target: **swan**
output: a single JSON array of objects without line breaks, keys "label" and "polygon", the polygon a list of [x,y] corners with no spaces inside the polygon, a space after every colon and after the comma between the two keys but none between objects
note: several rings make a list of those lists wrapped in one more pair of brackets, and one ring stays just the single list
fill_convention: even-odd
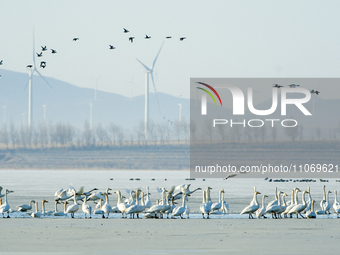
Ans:
[{"label": "swan", "polygon": [[263,217],[264,218],[268,218],[265,215],[266,211],[265,202],[265,198],[268,197],[267,195],[263,195],[262,200],[262,207],[257,210],[256,213],[257,218]]},{"label": "swan", "polygon": [[102,214],[104,214],[103,210],[101,210],[102,204],[102,200],[100,197],[99,202],[96,206],[96,208],[100,208],[96,210],[92,213],[97,214],[99,214],[103,216],[104,217],[106,217]]},{"label": "swan", "polygon": [[85,216],[84,216],[86,220],[86,214],[89,214],[91,219],[92,209],[92,207],[91,206],[86,204],[87,199],[87,195],[88,194],[84,193],[83,194],[85,197],[83,201],[82,208],[83,213],[84,211]]},{"label": "swan", "polygon": [[184,192],[182,196],[183,196],[182,206],[181,207],[177,207],[174,209],[172,214],[174,217],[179,216],[180,216],[181,219],[183,219],[182,215],[185,211],[185,206],[186,206],[185,204],[186,200],[185,202],[186,195]]},{"label": "swan", "polygon": [[224,196],[225,192],[223,192],[222,195],[222,200],[221,198],[222,202],[222,210],[220,210],[224,213],[228,213],[229,209],[229,204],[228,203],[224,201]]},{"label": "swan", "polygon": [[19,208],[18,209],[17,211],[21,212],[25,212],[32,209],[32,203],[35,203],[35,200],[31,200],[29,204],[30,205],[24,204],[19,205],[15,206]]},{"label": "swan", "polygon": [[201,190],[201,188],[196,188],[195,190],[191,191],[190,192],[189,187],[192,185],[190,184],[186,184],[178,186],[174,189],[178,189],[181,190],[173,195],[175,197],[181,194],[181,193],[185,193],[187,195],[185,196],[189,196],[193,193],[199,190]]},{"label": "swan", "polygon": [[78,212],[79,206],[77,203],[76,198],[76,192],[77,191],[73,190],[74,195],[73,200],[74,198],[74,203],[67,208],[66,213],[70,213],[72,218],[74,218],[74,214],[77,210]]},{"label": "swan", "polygon": [[131,217],[134,218],[134,214],[138,212],[139,208],[139,195],[140,189],[137,189],[136,192],[136,203],[128,208],[126,209],[125,213],[130,215],[130,219]]},{"label": "swan", "polygon": [[307,206],[304,211],[305,212],[310,211],[311,207],[311,203],[313,199],[312,199],[310,191],[310,187],[308,187],[307,191],[309,192],[308,195],[308,200],[306,202]]},{"label": "swan", "polygon": [[[156,214],[161,212],[165,206],[165,203],[157,205],[155,205],[150,208],[145,212],[149,213],[153,213]],[[162,201],[164,201],[165,197],[166,188],[165,190],[165,188],[161,188],[162,190]]]},{"label": "swan", "polygon": [[7,212],[7,218],[10,218],[9,213],[10,209],[10,205],[8,204],[7,195],[10,193],[14,193],[14,191],[6,189],[5,190],[4,198],[5,196],[5,202],[4,204],[0,206],[0,213],[2,213],[3,217],[4,218],[5,218],[4,213]]},{"label": "swan", "polygon": [[[104,193],[104,195],[106,199],[105,203],[104,204],[101,209],[102,209],[104,213],[107,213],[107,218],[109,218],[109,214],[112,210],[112,208],[110,204],[109,205],[109,200],[108,195],[111,193],[106,192],[108,193]],[[110,190],[112,189],[107,189]],[[104,214],[103,215],[105,218]]]},{"label": "swan", "polygon": [[307,218],[316,218],[316,213],[314,211],[314,204],[315,200],[312,200],[311,203],[311,207],[310,211],[307,211],[305,215],[306,215]]},{"label": "swan", "polygon": [[149,197],[150,193],[149,192],[149,187],[147,186],[146,188],[147,192],[146,196],[147,196],[145,205],[145,209],[149,208],[153,205],[152,204]]},{"label": "swan", "polygon": [[124,218],[124,214],[127,208],[125,203],[123,202],[122,201],[122,196],[120,191],[118,190],[115,192],[118,196],[117,206],[122,215],[122,218]]},{"label": "swan", "polygon": [[42,200],[42,212],[39,212],[38,209],[38,204],[39,203],[35,202],[35,210],[36,208],[35,213],[34,211],[31,215],[31,217],[41,218],[39,217],[45,216],[45,203],[49,203],[48,202],[47,200]]},{"label": "swan", "polygon": [[298,219],[298,217],[299,213],[301,217],[304,218],[305,218],[305,217],[301,215],[301,212],[305,209],[307,205],[305,200],[305,196],[306,192],[308,195],[308,191],[303,191],[302,196],[302,204],[298,204],[293,207],[288,213],[289,214],[297,213],[296,214]]},{"label": "swan", "polygon": [[207,214],[208,215],[207,219],[209,217],[207,209],[207,205],[208,206],[206,202],[206,191],[201,192],[203,193],[203,199],[202,203],[200,207],[200,210],[202,214],[203,220],[204,218],[204,214]]},{"label": "swan", "polygon": [[291,204],[287,207],[283,214],[287,214],[285,215],[288,216],[288,214],[290,215],[290,218],[292,218],[292,214],[289,213],[290,212],[290,211],[294,206],[298,205],[299,201],[298,203],[298,192],[301,192],[301,190],[297,188],[296,188],[293,190],[294,194],[295,195],[291,194],[294,196],[294,199],[292,198]]},{"label": "swan", "polygon": [[138,207],[137,211],[136,213],[138,219],[139,217],[139,213],[143,212],[145,209],[144,196],[144,192],[142,192],[141,195],[141,203]]},{"label": "swan", "polygon": [[161,215],[161,218],[163,218],[163,214],[165,214],[167,210],[168,210],[172,207],[171,206],[169,203],[169,197],[171,196],[170,193],[167,193],[165,196],[165,201],[164,208],[160,211]]},{"label": "swan", "polygon": [[292,191],[291,201],[290,205],[287,206],[284,212],[280,213],[283,215],[285,216],[283,217],[287,217],[287,214],[290,210],[295,204],[294,203],[294,197],[296,188],[295,187]]},{"label": "swan", "polygon": [[255,191],[254,194],[253,200],[251,200],[255,202],[254,203],[253,205],[251,204],[243,209],[241,213],[240,212],[241,216],[243,214],[249,214],[249,219],[254,217],[251,215],[256,211],[258,210],[259,206],[257,199],[257,195],[262,193]]},{"label": "swan", "polygon": [[276,212],[276,216],[277,214],[279,218],[282,218],[282,213],[286,210],[287,206],[285,199],[286,196],[289,196],[285,193],[283,193],[282,198],[281,206],[280,209]]},{"label": "swan", "polygon": [[335,197],[333,205],[334,213],[337,214],[337,218],[340,212],[340,205],[338,201],[337,200],[337,190],[334,190],[334,193]]},{"label": "swan", "polygon": [[277,217],[276,213],[280,211],[281,207],[281,202],[280,195],[284,192],[280,191],[279,190],[278,197],[278,201],[277,199],[278,203],[276,204],[277,203],[272,203],[272,204],[266,207],[266,213],[270,213],[272,214],[272,218],[277,218]]},{"label": "swan", "polygon": [[278,205],[278,196],[277,187],[275,187],[275,200],[272,201],[268,203],[267,208],[267,210],[270,206],[274,205]]},{"label": "swan", "polygon": [[170,213],[171,215],[174,209],[175,207],[176,209],[176,205],[174,203],[174,197],[172,197],[170,201],[170,208],[166,211],[165,212],[167,215],[167,219],[168,217],[168,216]]},{"label": "swan", "polygon": [[217,203],[212,204],[211,209],[213,211],[221,209],[223,201],[222,203],[222,194],[224,193],[224,189],[220,189],[222,190],[219,192],[219,202]]},{"label": "swan", "polygon": [[[320,203],[321,210],[326,212],[327,214],[327,210],[328,212],[330,208],[330,204],[327,202],[329,201],[327,197],[326,196],[325,185],[323,185],[323,199]],[[328,196],[328,193],[327,194]]]},{"label": "swan", "polygon": [[64,210],[63,212],[59,212],[57,209],[57,204],[59,204],[59,201],[56,201],[55,208],[55,212],[51,215],[56,216],[64,216],[68,215],[66,214],[66,210],[68,202],[69,201],[65,201],[64,204]]}]

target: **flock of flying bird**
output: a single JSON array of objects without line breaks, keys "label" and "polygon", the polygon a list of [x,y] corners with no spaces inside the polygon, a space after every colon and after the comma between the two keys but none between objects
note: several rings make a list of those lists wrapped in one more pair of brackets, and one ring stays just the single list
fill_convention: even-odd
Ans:
[{"label": "flock of flying bird", "polygon": [[[310,91],[311,94],[316,94],[317,96],[320,92],[316,90],[313,89],[311,90]],[[295,88],[300,86],[301,85],[293,84],[289,84],[291,85],[287,85],[291,88]],[[273,87],[280,89],[281,87],[285,87],[284,86],[277,84],[273,84]]]},{"label": "flock of flying bird", "polygon": [[[38,58],[43,57],[43,52],[44,52],[48,51],[47,46],[41,46],[41,52],[39,53],[37,52],[36,54]],[[46,62],[45,61],[41,61],[40,63],[40,67],[43,68],[47,67],[46,66]],[[127,39],[131,42],[132,44],[134,40],[136,38],[132,36]],[[109,49],[111,50],[116,49],[116,47],[112,45],[109,45]],[[54,49],[50,49],[52,54],[56,54],[58,52]],[[129,33],[130,31],[125,28],[123,28],[123,32],[125,33]],[[151,36],[147,35],[145,35],[144,39],[151,39]],[[183,41],[187,38],[185,37],[180,37],[179,41]],[[78,41],[79,39],[80,38],[76,37],[71,40],[73,41]],[[28,68],[32,68],[34,66],[30,64],[30,65],[25,66]],[[170,39],[173,37],[171,36],[166,36],[166,39]],[[3,60],[0,60],[0,65],[3,65]],[[1,78],[1,74],[0,76]]]},{"label": "flock of flying bird", "polygon": [[[173,186],[168,190],[163,187],[156,190],[162,195],[153,206],[150,199],[149,187],[146,187],[146,193],[139,188],[135,190],[125,190],[129,195],[128,199],[118,190],[114,192],[118,196],[117,205],[114,207],[110,205],[109,196],[112,189],[108,188],[104,193],[95,188],[87,192],[84,191],[84,186],[77,190],[70,186],[68,189],[61,189],[55,192],[54,207],[54,211],[46,211],[45,206],[48,201],[44,199],[42,202],[42,212],[38,208],[38,202],[31,200],[29,204],[24,204],[18,205],[16,210],[11,209],[8,200],[8,194],[15,192],[7,189],[1,195],[2,187],[0,189],[0,212],[4,219],[7,212],[7,219],[12,212],[22,212],[32,217],[59,216],[67,216],[69,213],[73,219],[74,214],[82,209],[85,218],[91,218],[93,214],[99,214],[103,218],[109,218],[110,213],[121,213],[122,218],[133,218],[138,217],[142,212],[145,218],[170,218],[179,217],[183,219],[183,214],[189,219],[190,208],[186,203],[191,195],[202,188],[190,189],[190,184],[184,184],[177,187]],[[257,198],[259,193],[254,186],[254,196],[249,206],[245,207],[240,214],[248,214],[251,219],[254,213],[258,218],[266,218],[265,214],[272,214],[272,218],[292,217],[295,213],[297,218],[314,218],[318,215],[330,214],[331,205],[329,198],[330,190],[326,194],[325,185],[323,187],[323,198],[320,204],[321,210],[314,212],[314,206],[315,200],[312,199],[310,189],[302,192],[302,204],[298,200],[298,193],[302,191],[298,188],[293,189],[290,203],[286,203],[285,198],[287,194],[275,188],[275,199],[265,206],[265,199],[268,195],[263,195],[261,208]],[[219,202],[213,203],[210,195],[211,187],[207,187],[203,192],[203,200],[199,210],[203,218],[209,218],[213,214],[227,214],[229,211],[229,205],[224,199],[224,188],[219,191]],[[334,190],[335,198],[333,205],[334,213],[338,216],[340,212],[340,205],[337,199],[337,191]],[[64,205],[64,211],[58,211],[58,203]],[[182,200],[182,204],[176,207],[176,200]],[[94,211],[89,202],[95,203]],[[304,197],[308,193],[308,200]],[[4,204],[2,204],[2,197],[4,197]]]}]

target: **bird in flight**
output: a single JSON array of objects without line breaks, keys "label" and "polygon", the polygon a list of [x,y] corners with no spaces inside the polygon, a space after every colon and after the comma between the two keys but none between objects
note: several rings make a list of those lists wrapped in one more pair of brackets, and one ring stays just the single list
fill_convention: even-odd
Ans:
[{"label": "bird in flight", "polygon": [[40,63],[40,67],[45,68],[46,67],[46,63],[47,62],[43,61]]},{"label": "bird in flight", "polygon": [[53,49],[51,49],[52,54],[58,53],[57,52],[57,51]]},{"label": "bird in flight", "polygon": [[295,88],[301,85],[292,84],[288,86],[291,88]]},{"label": "bird in flight", "polygon": [[129,37],[129,42],[130,40],[132,44],[133,43],[134,37]]},{"label": "bird in flight", "polygon": [[112,45],[109,45],[109,49],[114,49],[116,48]]},{"label": "bird in flight", "polygon": [[47,46],[41,46],[42,50],[43,51],[47,51]]},{"label": "bird in flight", "polygon": [[39,55],[39,53],[35,53],[37,54],[37,57],[42,57],[42,51]]},{"label": "bird in flight", "polygon": [[171,39],[172,37],[171,36],[167,36],[166,39]]},{"label": "bird in flight", "polygon": [[226,179],[232,178],[238,175],[236,174],[230,174],[223,179],[224,180],[228,180]]},{"label": "bird in flight", "polygon": [[284,87],[278,84],[273,84],[273,87],[278,88],[278,89],[282,87]]},{"label": "bird in flight", "polygon": [[186,37],[182,37],[178,40],[183,41],[184,41],[185,38],[186,40]]},{"label": "bird in flight", "polygon": [[75,41],[79,40],[79,38],[73,38],[73,41]]},{"label": "bird in flight", "polygon": [[32,65],[27,65],[26,68],[32,68],[34,66]]},{"label": "bird in flight", "polygon": [[0,65],[3,65],[3,60],[1,60],[0,63]]},{"label": "bird in flight", "polygon": [[128,33],[130,31],[124,28],[122,29],[124,29],[124,33]]},{"label": "bird in flight", "polygon": [[313,89],[309,92],[312,94],[316,94],[317,96],[320,92],[316,90]]},{"label": "bird in flight", "polygon": [[152,36],[145,35],[145,39],[150,39],[151,37]]}]

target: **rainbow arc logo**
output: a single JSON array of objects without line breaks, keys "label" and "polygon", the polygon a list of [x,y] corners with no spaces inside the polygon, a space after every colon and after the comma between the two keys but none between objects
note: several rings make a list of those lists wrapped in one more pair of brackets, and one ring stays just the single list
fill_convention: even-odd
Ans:
[{"label": "rainbow arc logo", "polygon": [[[219,101],[222,107],[222,102],[220,97],[216,90],[211,86],[205,83],[199,82],[197,82],[197,83],[207,87],[208,88],[216,95],[219,100]],[[216,100],[215,99],[212,93],[208,90],[200,87],[195,87],[198,89],[205,91],[213,100],[216,106],[217,106]]]}]

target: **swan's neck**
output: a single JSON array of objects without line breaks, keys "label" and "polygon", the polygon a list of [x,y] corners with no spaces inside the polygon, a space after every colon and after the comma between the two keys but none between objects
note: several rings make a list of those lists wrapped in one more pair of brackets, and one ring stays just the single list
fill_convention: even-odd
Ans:
[{"label": "swan's neck", "polygon": [[54,211],[57,212],[58,212],[57,207],[57,201],[55,201],[55,206]]},{"label": "swan's neck", "polygon": [[8,203],[7,198],[7,192],[5,192],[5,204],[7,204]]},{"label": "swan's neck", "polygon": [[136,205],[139,206],[139,197],[137,192],[136,195]]},{"label": "swan's neck", "polygon": [[278,206],[282,207],[281,206],[281,202],[280,195],[279,193],[278,200]]},{"label": "swan's neck", "polygon": [[326,195],[325,188],[325,184],[323,187],[323,200],[326,200]]},{"label": "swan's neck", "polygon": [[35,212],[38,212],[38,202],[36,202],[35,205]]},{"label": "swan's neck", "polygon": [[337,191],[335,189],[334,193],[335,197],[335,203],[338,203],[337,198]]},{"label": "swan's neck", "polygon": [[185,207],[186,201],[185,200],[186,196],[184,194],[183,196],[183,201],[182,206]]},{"label": "swan's neck", "polygon": [[302,199],[303,205],[306,205],[305,196],[305,192],[306,194],[305,190],[302,195]]},{"label": "swan's neck", "polygon": [[283,206],[287,207],[286,206],[285,196],[282,197],[283,205]]},{"label": "swan's neck", "polygon": [[257,197],[257,193],[255,191],[254,195],[254,199],[253,200],[255,201],[255,205],[258,205]]},{"label": "swan's neck", "polygon": [[294,203],[294,190],[292,190],[291,203],[292,206]]},{"label": "swan's neck", "polygon": [[278,200],[277,189],[277,187],[275,187],[275,199]]},{"label": "swan's neck", "polygon": [[118,192],[118,200],[117,205],[121,203],[121,194],[119,190]]},{"label": "swan's neck", "polygon": [[203,193],[203,199],[202,203],[206,203],[206,192],[205,191],[201,192]]},{"label": "swan's neck", "polygon": [[221,201],[222,191],[220,191],[219,196],[219,204]]},{"label": "swan's neck", "polygon": [[43,207],[42,210],[43,214],[45,214],[45,203],[43,201],[42,206]]},{"label": "swan's neck", "polygon": [[311,211],[314,212],[314,200],[312,200],[311,207]]},{"label": "swan's neck", "polygon": [[147,200],[151,200],[149,198],[149,187],[147,187]]},{"label": "swan's neck", "polygon": [[298,191],[296,191],[295,196],[295,204],[298,204]]},{"label": "swan's neck", "polygon": [[67,204],[68,203],[64,203],[64,212],[66,215]]}]

